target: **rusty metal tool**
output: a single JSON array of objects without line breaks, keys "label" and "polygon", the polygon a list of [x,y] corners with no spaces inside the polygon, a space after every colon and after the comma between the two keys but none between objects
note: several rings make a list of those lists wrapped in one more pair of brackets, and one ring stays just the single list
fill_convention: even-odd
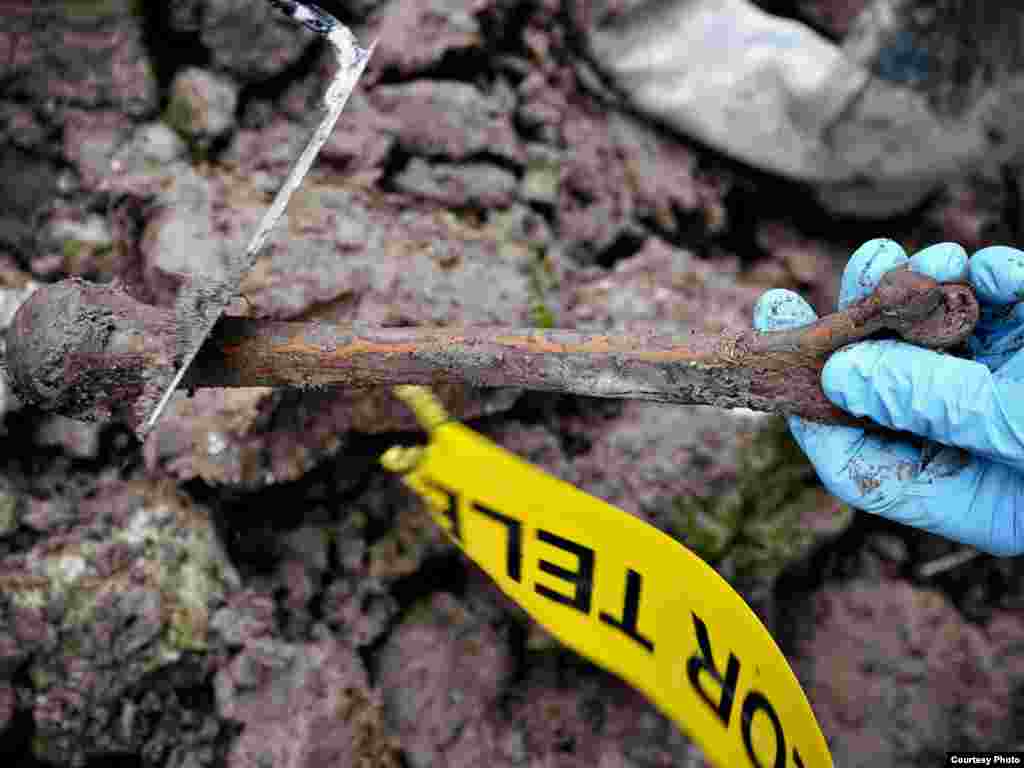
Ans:
[{"label": "rusty metal tool", "polygon": [[[973,330],[980,312],[970,285],[939,282],[901,267],[884,275],[872,295],[799,329],[762,333],[747,328],[710,333],[611,335],[575,331],[478,327],[454,328],[380,328],[223,317],[182,382],[183,387],[297,386],[366,388],[397,384],[460,382],[478,386],[510,386],[594,396],[757,410],[799,415],[819,422],[877,427],[830,404],[820,386],[820,372],[829,355],[838,348],[884,332],[923,346],[946,350],[962,342]],[[151,404],[152,366],[174,346],[176,322],[172,311],[138,303],[119,288],[72,279],[40,288],[19,310],[7,332],[8,369],[17,394],[44,407],[85,419],[124,418],[138,433]]]}]

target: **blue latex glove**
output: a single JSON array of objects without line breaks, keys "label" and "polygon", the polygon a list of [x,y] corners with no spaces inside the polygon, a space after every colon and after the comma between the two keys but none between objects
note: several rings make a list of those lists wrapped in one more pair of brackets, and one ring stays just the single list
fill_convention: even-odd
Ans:
[{"label": "blue latex glove", "polygon": [[[789,416],[790,433],[810,459],[827,490],[852,506],[953,539],[1001,556],[1024,553],[1024,351],[1024,251],[1000,245],[981,249],[969,261],[963,247],[950,242],[931,246],[909,258],[898,243],[877,238],[856,249],[842,276],[839,309],[869,294],[884,272],[909,261],[912,269],[941,281],[969,279],[981,306],[981,319],[968,343],[973,360],[957,358],[900,341],[867,341],[849,345],[831,355],[822,372],[822,389],[835,405],[886,426],[928,438],[916,447],[911,441],[865,434],[863,429],[824,425]],[[818,318],[811,306],[794,292],[773,288],[760,297],[754,310],[754,328],[764,331],[802,326]]]}]

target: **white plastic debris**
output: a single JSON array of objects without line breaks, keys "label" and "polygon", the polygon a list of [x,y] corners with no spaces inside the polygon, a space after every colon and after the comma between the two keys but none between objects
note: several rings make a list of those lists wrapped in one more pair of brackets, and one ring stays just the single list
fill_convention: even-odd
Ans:
[{"label": "white plastic debris", "polygon": [[1024,115],[1024,76],[1009,74],[978,94],[968,108],[955,115],[938,115],[924,92],[913,87],[915,78],[874,74],[867,64],[886,59],[887,47],[902,46],[888,57],[897,67],[921,67],[928,57],[892,29],[906,0],[879,0],[862,13],[842,48],[801,23],[770,15],[744,0],[575,0],[574,13],[594,60],[635,107],[686,134],[752,165],[816,185],[823,203],[834,210],[857,215],[888,215],[913,207],[944,180],[977,166],[1007,163],[1022,152],[1024,134],[1015,127]]}]

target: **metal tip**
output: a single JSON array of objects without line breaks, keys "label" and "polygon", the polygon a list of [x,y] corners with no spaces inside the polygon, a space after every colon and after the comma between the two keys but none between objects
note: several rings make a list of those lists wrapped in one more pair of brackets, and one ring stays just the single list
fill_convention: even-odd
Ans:
[{"label": "metal tip", "polygon": [[329,13],[311,3],[298,2],[294,0],[269,0],[273,5],[294,20],[320,35],[327,36],[340,25],[339,21]]}]

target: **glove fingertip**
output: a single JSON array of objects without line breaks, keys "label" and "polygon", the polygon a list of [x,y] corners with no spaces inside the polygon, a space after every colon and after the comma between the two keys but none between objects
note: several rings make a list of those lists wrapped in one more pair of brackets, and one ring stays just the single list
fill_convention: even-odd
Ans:
[{"label": "glove fingertip", "polygon": [[770,289],[760,296],[754,306],[753,319],[753,327],[759,331],[774,331],[803,326],[816,320],[818,316],[809,303],[795,292],[784,289]]},{"label": "glove fingertip", "polygon": [[865,242],[853,252],[842,274],[838,304],[838,309],[844,309],[850,304],[872,293],[884,273],[907,262],[908,256],[900,244],[888,238],[875,238]]},{"label": "glove fingertip", "polygon": [[1021,301],[1024,290],[1024,251],[1007,246],[996,245],[980,249],[971,257],[969,266],[970,280],[980,300],[985,303],[1003,306],[1007,304]]},{"label": "glove fingertip", "polygon": [[920,273],[927,275],[940,282],[952,282],[965,280],[968,275],[968,256],[966,251],[960,244],[953,242],[940,242],[927,247],[915,253],[910,259],[911,268]]}]

